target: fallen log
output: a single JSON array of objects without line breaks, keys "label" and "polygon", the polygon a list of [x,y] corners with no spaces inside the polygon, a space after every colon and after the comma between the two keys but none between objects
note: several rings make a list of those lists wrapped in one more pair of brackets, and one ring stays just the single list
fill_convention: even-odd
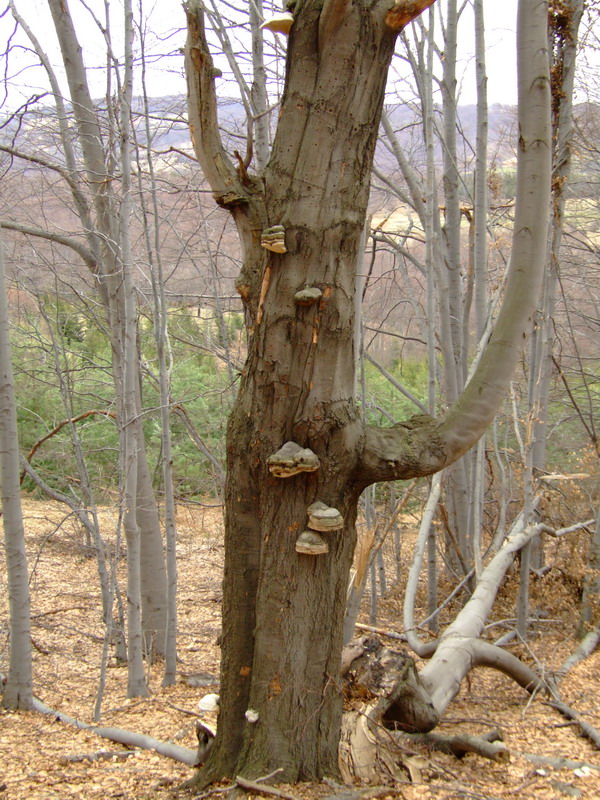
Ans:
[{"label": "fallen log", "polygon": [[557,683],[576,665],[590,656],[594,651],[600,641],[600,629],[596,628],[586,634],[575,651],[568,657],[556,673],[555,678]]},{"label": "fallen log", "polygon": [[562,701],[555,699],[546,703],[546,704],[556,709],[563,716],[578,726],[582,735],[593,743],[597,749],[600,749],[600,732],[594,726],[580,718],[576,711]]},{"label": "fallen log", "polygon": [[95,726],[76,719],[49,707],[34,697],[33,710],[51,717],[71,726],[94,733],[101,737],[124,745],[131,748],[138,748],[152,750],[162,755],[194,767],[198,760],[197,751],[193,750],[168,742],[163,742],[152,737],[117,728]]},{"label": "fallen log", "polygon": [[454,755],[458,758],[462,758],[468,753],[473,753],[500,763],[508,763],[510,759],[510,753],[505,743],[501,740],[499,732],[495,731],[490,734],[481,737],[470,734],[445,735],[432,732],[424,734],[410,735],[407,739],[413,743],[423,743],[440,751]]}]

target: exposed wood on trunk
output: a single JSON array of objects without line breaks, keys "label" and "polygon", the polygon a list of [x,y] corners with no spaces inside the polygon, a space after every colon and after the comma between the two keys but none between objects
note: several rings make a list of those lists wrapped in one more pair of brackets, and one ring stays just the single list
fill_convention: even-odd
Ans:
[{"label": "exposed wood on trunk", "polygon": [[353,653],[363,652],[353,659],[345,673],[346,696],[370,697],[374,698],[368,713],[369,718],[377,724],[410,732],[422,732],[430,730],[438,723],[438,717],[432,704],[427,689],[421,684],[414,661],[407,652],[395,651],[384,647],[376,637],[363,637],[354,644]]}]

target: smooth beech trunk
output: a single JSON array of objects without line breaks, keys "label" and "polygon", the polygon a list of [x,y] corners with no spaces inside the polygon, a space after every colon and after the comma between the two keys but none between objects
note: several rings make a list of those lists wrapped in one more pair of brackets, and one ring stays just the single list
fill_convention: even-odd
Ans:
[{"label": "smooth beech trunk", "polygon": [[[120,442],[129,449],[129,456],[124,454],[128,472],[123,481],[128,483],[127,524],[139,537],[139,563],[131,569],[140,573],[140,597],[145,650],[164,655],[166,631],[166,579],[162,538],[157,505],[147,460],[141,414],[142,409],[135,301],[132,272],[133,267],[131,255],[123,250],[129,216],[131,186],[122,159],[129,159],[131,129],[130,114],[121,114],[123,145],[118,157],[123,169],[120,197],[112,188],[114,177],[108,168],[116,154],[109,152],[99,116],[92,100],[81,48],[66,0],[48,0],[65,70],[81,154],[82,170],[73,152],[63,99],[53,84],[59,115],[63,121],[61,140],[69,170],[69,183],[89,247],[88,264],[97,277],[100,295],[105,305],[110,329],[115,390],[119,412],[119,424],[124,433]],[[36,51],[45,65],[42,49],[33,41]],[[121,109],[129,106],[123,94]],[[132,77],[124,76],[125,90]],[[53,75],[51,67],[46,68],[52,82]]]},{"label": "smooth beech trunk", "polygon": [[6,292],[3,243],[0,238],[0,480],[10,619],[10,649],[9,668],[1,704],[6,708],[31,708],[33,701],[29,580],[20,494],[20,468],[14,381],[9,336],[8,302]]},{"label": "smooth beech trunk", "polygon": [[[346,592],[356,536],[355,522],[360,491],[375,481],[401,479],[435,473],[467,451],[484,431],[504,393],[530,323],[543,268],[549,185],[549,101],[544,2],[522,0],[523,6],[543,29],[529,47],[527,118],[522,121],[520,160],[521,215],[527,216],[515,225],[514,274],[509,307],[489,357],[483,356],[465,396],[439,421],[425,415],[386,429],[364,425],[354,402],[354,331],[356,265],[367,206],[372,159],[384,97],[386,76],[398,31],[432,1],[392,3],[367,0],[304,0],[298,3],[288,45],[286,81],[270,160],[260,179],[233,165],[219,140],[216,115],[215,72],[206,42],[201,2],[189,0],[186,56],[191,130],[198,158],[217,203],[231,211],[243,244],[244,264],[237,284],[250,320],[249,350],[237,401],[228,426],[221,704],[216,744],[199,780],[206,781],[236,772],[252,778],[283,767],[282,779],[293,781],[336,774],[342,706],[339,671]],[[317,499],[340,511],[344,519],[344,530],[322,534],[329,552],[314,556],[296,552],[296,540],[308,523],[307,507]],[[284,478],[271,474],[267,460],[290,440],[318,455],[319,469]],[[271,252],[259,245],[263,229],[284,225],[286,253]],[[298,304],[295,294],[306,287],[317,287],[323,294],[313,306]]]}]

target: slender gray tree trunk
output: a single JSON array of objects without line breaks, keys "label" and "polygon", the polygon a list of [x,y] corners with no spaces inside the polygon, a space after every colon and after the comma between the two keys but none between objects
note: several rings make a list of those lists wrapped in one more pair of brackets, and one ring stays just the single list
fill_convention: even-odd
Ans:
[{"label": "slender gray tree trunk", "polygon": [[3,707],[13,709],[27,709],[33,705],[29,581],[20,495],[20,467],[14,382],[9,334],[8,302],[4,263],[4,245],[0,237],[0,482],[9,604],[10,649],[9,668],[2,703]]},{"label": "slender gray tree trunk", "polygon": [[[114,378],[117,398],[127,395],[130,401],[135,401],[136,412],[127,419],[128,434],[136,439],[136,459],[128,465],[135,470],[136,525],[140,535],[141,599],[145,647],[159,654],[164,654],[166,624],[166,579],[160,522],[146,455],[141,416],[141,394],[137,337],[133,330],[124,331],[125,320],[132,324],[132,309],[128,309],[122,272],[124,259],[121,249],[121,233],[118,228],[119,209],[112,187],[112,176],[107,165],[113,157],[106,153],[101,127],[90,94],[82,53],[66,0],[48,0],[64,63],[91,198],[91,208],[87,206],[82,192],[82,223],[98,259],[95,264],[101,295],[105,299],[111,336]],[[133,489],[133,475],[129,474],[122,479],[129,482],[129,491]],[[121,202],[129,203],[128,190],[123,189]],[[76,190],[76,163],[73,156],[73,185]],[[130,127],[130,119],[122,116],[121,123]],[[136,369],[136,379],[131,381],[130,369]],[[121,215],[121,221],[128,220],[128,216]],[[72,136],[67,127],[65,136]]]}]

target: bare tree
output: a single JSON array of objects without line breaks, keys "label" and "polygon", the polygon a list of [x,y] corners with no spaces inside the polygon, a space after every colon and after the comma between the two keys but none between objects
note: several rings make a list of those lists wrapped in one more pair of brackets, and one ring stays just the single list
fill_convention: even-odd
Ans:
[{"label": "bare tree", "polygon": [[505,392],[529,328],[543,274],[550,180],[549,84],[545,2],[521,0],[519,13],[520,127],[517,205],[511,264],[504,304],[487,348],[465,390],[448,412],[436,419],[423,414],[386,429],[363,423],[354,401],[354,323],[357,262],[366,214],[372,161],[388,69],[398,32],[432,2],[391,3],[305,0],[296,5],[288,43],[286,78],[271,158],[260,176],[251,174],[249,165],[232,163],[218,135],[215,83],[217,76],[207,44],[202,3],[192,0],[187,5],[188,33],[186,60],[190,122],[199,162],[218,203],[231,212],[243,244],[244,262],[237,286],[245,305],[251,335],[248,357],[228,432],[228,471],[226,491],[226,557],[223,606],[222,694],[217,740],[201,780],[239,772],[254,776],[281,766],[286,780],[311,779],[336,772],[341,705],[338,681],[346,591],[354,546],[357,504],[361,491],[371,483],[429,475],[458,460],[478,439],[490,423]]},{"label": "bare tree", "polygon": [[2,704],[5,708],[31,708],[33,703],[30,616],[29,581],[20,495],[20,471],[16,408],[9,331],[8,305],[4,267],[4,245],[0,238],[0,479],[4,536],[4,546],[6,559],[10,616],[10,654],[9,669]]},{"label": "bare tree", "polygon": [[[82,236],[62,235],[56,231],[3,220],[3,227],[62,244],[77,253],[92,273],[101,299],[105,306],[113,359],[113,375],[119,407],[119,425],[124,441],[131,437],[128,445],[130,458],[121,464],[127,473],[129,499],[127,507],[131,528],[139,531],[140,541],[139,555],[141,567],[141,606],[146,650],[162,654],[165,650],[166,616],[166,583],[160,522],[146,455],[141,414],[141,384],[135,304],[134,289],[127,275],[132,269],[130,246],[127,240],[131,186],[126,186],[128,169],[118,170],[126,159],[125,144],[130,148],[131,110],[126,94],[121,91],[119,128],[123,146],[119,148],[116,121],[112,120],[113,128],[105,132],[101,115],[93,103],[81,49],[67,3],[49,1],[69,88],[72,112],[68,108],[50,59],[13,2],[9,0],[13,15],[28,37],[47,74],[57,112],[62,161],[55,163],[44,157],[42,164],[62,178],[70,190],[75,212],[80,222]],[[108,20],[106,26],[99,25],[107,37],[108,58],[112,68],[118,62],[110,48]],[[35,162],[36,157],[10,147],[14,156]],[[121,90],[125,88],[125,80],[116,69],[113,76]],[[124,398],[135,403],[135,410],[125,411]],[[111,79],[107,77],[110,94]]]}]

